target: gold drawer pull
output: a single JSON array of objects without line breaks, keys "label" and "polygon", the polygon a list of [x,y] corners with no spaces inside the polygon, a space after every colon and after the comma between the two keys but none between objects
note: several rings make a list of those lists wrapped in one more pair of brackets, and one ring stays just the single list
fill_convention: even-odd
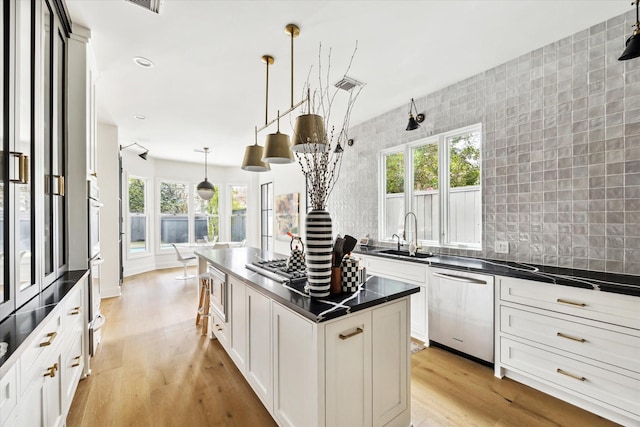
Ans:
[{"label": "gold drawer pull", "polygon": [[47,376],[52,378],[55,377],[55,373],[58,369],[58,364],[56,363],[54,363],[54,365],[48,368],[47,369],[47,373],[43,374],[46,378]]},{"label": "gold drawer pull", "polygon": [[57,335],[57,332],[51,332],[46,335],[48,338],[48,340],[39,344],[40,347],[43,347],[48,346],[52,344],[54,340]]},{"label": "gold drawer pull", "polygon": [[70,366],[72,367],[76,367],[80,366],[80,361],[82,356],[81,355],[74,358],[74,360],[77,361]]},{"label": "gold drawer pull", "polygon": [[363,333],[364,329],[359,327],[355,329],[356,330],[348,334],[339,334],[339,338],[342,340],[345,340],[357,335],[361,333]]},{"label": "gold drawer pull", "polygon": [[584,303],[580,303],[566,300],[558,298],[557,301],[559,303],[567,304],[582,307],[586,307],[586,304]]},{"label": "gold drawer pull", "polygon": [[557,332],[557,336],[560,337],[572,340],[583,343],[586,342],[586,339],[574,337],[569,335],[564,334],[560,332]]},{"label": "gold drawer pull", "polygon": [[572,378],[576,379],[580,381],[586,381],[586,378],[567,372],[559,368],[557,368],[556,372]]},{"label": "gold drawer pull", "polygon": [[81,307],[75,307],[70,313],[70,315],[76,315],[80,314],[81,310]]}]

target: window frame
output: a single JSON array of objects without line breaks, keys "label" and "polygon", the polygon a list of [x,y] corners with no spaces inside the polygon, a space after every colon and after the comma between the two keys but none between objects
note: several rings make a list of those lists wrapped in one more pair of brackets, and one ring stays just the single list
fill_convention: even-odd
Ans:
[{"label": "window frame", "polygon": [[[133,259],[147,257],[151,255],[152,250],[151,233],[149,231],[150,224],[149,203],[149,179],[141,176],[127,174],[126,180],[127,186],[127,194],[126,198],[127,214],[126,218],[127,224],[127,259]],[[131,229],[132,223],[131,216],[144,216],[145,220],[146,250],[138,252],[131,252],[131,240],[132,234]],[[144,187],[143,195],[144,197],[144,212],[141,214],[132,214],[130,211],[130,180],[135,179],[143,181]]]},{"label": "window frame", "polygon": [[[438,134],[400,145],[380,150],[378,156],[379,173],[378,190],[378,220],[379,240],[388,243],[397,242],[391,236],[392,232],[386,229],[387,196],[386,189],[386,158],[390,155],[396,153],[404,153],[404,215],[410,212],[415,212],[414,199],[414,153],[416,148],[432,143],[436,143],[438,147],[438,199],[439,203],[438,240],[432,240],[419,239],[418,244],[423,246],[439,247],[482,251],[483,247],[482,232],[483,228],[482,207],[482,149],[483,135],[481,122],[471,125]],[[448,143],[452,137],[470,133],[478,133],[480,140],[479,166],[480,182],[478,189],[480,197],[479,228],[480,238],[478,244],[453,242],[451,240],[450,195],[450,156]]]},{"label": "window frame", "polygon": [[[260,246],[263,251],[269,251],[273,250],[274,208],[273,182],[271,181],[260,185],[261,210],[260,211]],[[266,224],[267,230],[264,229]],[[269,230],[269,226],[271,226],[271,230]]]},{"label": "window frame", "polygon": [[[169,242],[168,247],[162,247],[162,221],[163,217],[172,215],[170,214],[165,214],[161,212],[162,199],[161,194],[162,183],[182,184],[186,186],[187,193],[186,197],[187,213],[178,215],[186,215],[187,219],[187,226],[188,238],[186,243],[190,244],[193,234],[193,211],[191,198],[193,197],[191,189],[192,187],[192,183],[183,179],[167,178],[158,178],[156,192],[157,196],[156,201],[157,211],[157,221],[156,230],[157,236],[156,249],[158,254],[167,253],[174,251]],[[175,244],[185,244],[181,242]],[[172,214],[176,216],[178,214]]]},{"label": "window frame", "polygon": [[[245,241],[248,235],[248,219],[249,191],[249,185],[246,183],[234,183],[232,184],[228,184],[227,187],[226,201],[228,212],[227,230],[228,236],[228,241],[233,243],[232,236],[233,231],[232,228],[232,222],[234,217],[239,217],[244,216],[245,220]],[[234,187],[244,187],[246,190],[246,195],[247,197],[246,202],[245,211],[244,215],[233,215],[233,191]],[[242,240],[238,241],[241,242]]]}]

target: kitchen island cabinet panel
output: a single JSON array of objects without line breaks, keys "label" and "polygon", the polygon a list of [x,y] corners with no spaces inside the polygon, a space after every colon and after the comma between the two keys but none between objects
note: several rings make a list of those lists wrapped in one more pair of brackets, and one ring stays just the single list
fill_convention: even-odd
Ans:
[{"label": "kitchen island cabinet panel", "polygon": [[373,426],[407,426],[410,422],[410,411],[407,410],[410,399],[410,385],[408,379],[410,375],[409,356],[409,335],[407,329],[409,320],[406,299],[372,310],[373,332],[372,342],[373,402]]},{"label": "kitchen island cabinet panel", "polygon": [[268,298],[251,289],[246,289],[247,325],[247,339],[246,376],[248,381],[267,409],[271,410],[273,402],[272,383],[271,318],[271,303]]},{"label": "kitchen island cabinet panel", "polygon": [[323,383],[318,380],[324,372],[323,365],[319,363],[317,329],[315,324],[299,316],[277,303],[272,303],[273,321],[273,358],[274,362],[273,413],[278,424],[285,427],[304,426],[325,426],[323,416],[325,412],[320,410],[322,401],[320,397],[324,397]]},{"label": "kitchen island cabinet panel", "polygon": [[230,300],[230,312],[231,336],[230,355],[243,375],[246,373],[247,341],[247,318],[246,295],[246,286],[241,282],[232,277],[228,277],[228,281]]},{"label": "kitchen island cabinet panel", "polygon": [[325,327],[326,389],[326,411],[327,425],[341,427],[371,426],[372,420],[372,321],[370,312],[365,312],[332,322]]}]

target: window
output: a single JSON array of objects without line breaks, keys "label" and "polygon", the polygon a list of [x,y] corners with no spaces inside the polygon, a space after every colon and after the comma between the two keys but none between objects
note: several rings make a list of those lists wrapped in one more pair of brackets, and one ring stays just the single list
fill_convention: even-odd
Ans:
[{"label": "window", "polygon": [[[415,212],[418,222],[417,239],[422,245],[473,248],[480,248],[482,224],[480,166],[481,126],[476,125],[439,135],[381,152],[380,158],[384,191],[381,191],[381,240],[392,240],[392,234],[403,236],[405,212]],[[407,224],[408,233],[413,230]]]},{"label": "window", "polygon": [[242,241],[246,239],[246,220],[247,198],[247,186],[231,186],[231,241],[238,242]]},{"label": "window", "polygon": [[165,181],[160,181],[160,249],[171,249],[171,243],[187,243],[190,241],[189,236],[189,188],[188,184],[184,183]]},{"label": "window", "polygon": [[384,230],[386,230],[386,235],[390,240],[393,234],[401,235],[402,231],[404,216],[404,183],[405,179],[404,152],[393,152],[388,154],[383,155],[383,169],[385,172],[385,181],[384,185],[385,191],[385,196],[383,200],[383,207],[384,215],[380,217],[384,219]]},{"label": "window", "polygon": [[147,234],[148,220],[146,205],[146,180],[141,178],[136,178],[130,177],[128,181],[128,202],[129,208],[128,212],[129,222],[129,253],[134,254],[145,253],[149,251]]},{"label": "window", "polygon": [[272,250],[273,224],[273,182],[261,184],[261,249],[267,251]]},{"label": "window", "polygon": [[219,186],[214,185],[214,196],[209,200],[205,200],[198,196],[196,190],[197,184],[193,186],[194,201],[194,233],[196,242],[214,242],[219,238],[220,234],[219,201]]}]

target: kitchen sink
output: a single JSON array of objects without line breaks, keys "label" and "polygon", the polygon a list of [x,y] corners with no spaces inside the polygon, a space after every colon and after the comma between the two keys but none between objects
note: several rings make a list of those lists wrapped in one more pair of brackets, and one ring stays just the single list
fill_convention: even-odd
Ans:
[{"label": "kitchen sink", "polygon": [[388,249],[384,250],[380,250],[376,252],[380,254],[399,256],[401,257],[422,258],[426,258],[434,256],[434,254],[430,252],[416,252],[415,255],[409,255],[409,250],[403,250]]}]

